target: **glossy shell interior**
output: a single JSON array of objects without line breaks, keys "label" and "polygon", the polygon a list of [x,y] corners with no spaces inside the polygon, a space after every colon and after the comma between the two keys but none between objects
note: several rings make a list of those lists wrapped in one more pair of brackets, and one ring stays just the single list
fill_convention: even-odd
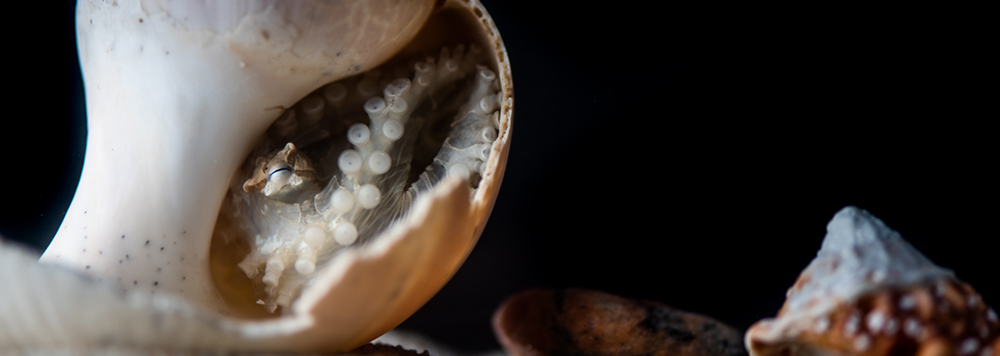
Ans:
[{"label": "glossy shell interior", "polygon": [[[482,231],[498,191],[509,149],[513,99],[511,73],[504,47],[495,26],[481,5],[474,2],[449,1],[439,5],[415,39],[383,68],[414,58],[422,58],[443,48],[459,45],[477,46],[484,51],[479,63],[496,73],[499,89],[497,110],[499,114],[496,139],[490,146],[489,158],[471,186],[462,180],[444,180],[424,196],[418,197],[399,222],[386,226],[361,247],[349,249],[317,265],[317,269],[290,308],[271,314],[258,301],[262,291],[236,266],[252,248],[246,245],[250,239],[213,239],[211,257],[214,280],[231,313],[242,318],[314,317],[315,326],[294,334],[294,345],[312,345],[303,349],[326,349],[332,345],[338,350],[351,349],[369,341],[399,324],[434,295],[458,268],[471,250]],[[227,222],[220,218],[220,228]]]},{"label": "glossy shell interior", "polygon": [[[458,233],[469,237],[442,247],[450,251],[433,259],[413,263],[413,269],[430,268],[427,263],[439,263],[453,266],[433,274],[451,276],[458,264],[441,262],[452,258],[446,256],[464,257],[481,231],[496,194],[503,163],[509,148],[510,116],[512,105],[510,74],[501,42],[495,36],[495,32],[483,30],[492,26],[482,9],[466,3],[448,2],[434,12],[424,28],[404,50],[374,71],[383,73],[381,82],[385,83],[394,78],[389,72],[413,66],[413,59],[437,58],[442,47],[455,54],[455,46],[461,45],[471,58],[473,45],[479,54],[474,62],[491,73],[499,73],[495,81],[500,90],[496,94],[496,139],[488,143],[489,157],[469,181],[471,205],[469,213],[454,213],[457,219],[474,223],[474,231]],[[248,278],[246,272],[235,267],[255,249],[252,233],[240,228],[241,221],[227,218],[235,213],[225,206],[233,200],[249,199],[247,195],[263,197],[263,193],[256,195],[244,193],[241,184],[250,177],[246,172],[234,176],[233,187],[218,221],[211,255],[213,277],[220,293],[234,315],[251,318],[270,318],[282,314],[281,310],[270,312],[263,302],[268,300],[267,287],[260,281],[265,267],[261,264],[256,279]],[[262,145],[269,144],[271,148],[284,146],[284,138],[274,138],[281,121],[291,115],[306,116],[300,104],[288,109],[262,140]],[[441,287],[440,282],[430,283],[428,277],[400,277],[395,282],[390,277],[377,277],[366,283],[387,283],[394,288],[403,288],[393,283],[412,283],[411,278],[424,281],[414,284],[431,291]],[[359,224],[359,245],[374,245],[392,225],[382,222],[380,226],[367,232]],[[340,130],[331,127],[333,139],[346,135],[346,128],[356,122],[368,123],[367,118],[359,119],[357,115],[337,118],[325,117],[321,120],[343,120],[335,123]],[[331,84],[354,91],[369,74],[362,73]],[[329,258],[333,251],[325,251],[327,256],[321,256],[317,268],[321,270],[336,262]],[[286,262],[285,278],[298,278],[301,274],[292,271],[291,263]],[[246,166],[252,166],[256,155],[261,156],[270,150],[257,150],[248,157]],[[311,93],[307,98],[322,97],[329,86],[324,86]],[[301,216],[300,203],[281,204]],[[311,285],[313,277],[323,273],[318,271],[308,275],[300,283]],[[410,174],[423,172],[424,167],[415,164]],[[431,294],[421,291],[419,299],[427,300]],[[425,253],[437,253],[425,246],[418,248]],[[411,70],[402,75],[415,81]],[[360,111],[362,104],[356,102],[352,110]],[[410,300],[415,298],[404,293],[399,296]],[[467,75],[471,80],[477,74],[474,70]],[[302,224],[297,233],[301,233],[307,224]],[[408,205],[411,198],[398,204]],[[336,253],[343,253],[348,249],[338,249]],[[326,235],[332,239],[332,228]],[[332,156],[338,154],[339,150],[333,150]],[[364,289],[355,285],[352,290]],[[398,212],[406,212],[404,205]],[[412,313],[415,309],[401,314]]]}]

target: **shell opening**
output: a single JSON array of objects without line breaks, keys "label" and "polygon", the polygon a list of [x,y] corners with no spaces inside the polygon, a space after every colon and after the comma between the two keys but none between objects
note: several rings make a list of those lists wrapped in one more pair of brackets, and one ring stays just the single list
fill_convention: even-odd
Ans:
[{"label": "shell opening", "polygon": [[499,130],[499,85],[496,73],[482,64],[484,53],[477,45],[442,48],[437,56],[423,55],[407,61],[396,60],[368,72],[324,86],[289,109],[276,120],[235,175],[218,219],[214,238],[238,246],[245,253],[237,264],[244,277],[251,281],[253,293],[241,297],[248,304],[263,299],[266,310],[272,313],[279,307],[288,307],[304,286],[310,284],[310,276],[346,248],[365,245],[405,214],[417,195],[427,191],[447,176],[465,177],[471,190],[477,188]]}]

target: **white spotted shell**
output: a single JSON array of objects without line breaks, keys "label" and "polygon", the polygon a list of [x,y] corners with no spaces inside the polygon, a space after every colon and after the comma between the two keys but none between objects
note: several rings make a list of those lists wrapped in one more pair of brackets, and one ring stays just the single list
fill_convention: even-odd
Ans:
[{"label": "white spotted shell", "polygon": [[969,285],[958,280],[951,271],[938,267],[879,219],[864,210],[850,206],[839,211],[827,225],[827,234],[817,255],[788,291],[786,301],[776,318],[764,319],[753,325],[746,333],[746,345],[751,355],[870,355],[874,356],[904,354],[927,355],[992,355],[995,348],[1000,348],[1000,322],[995,313]]}]

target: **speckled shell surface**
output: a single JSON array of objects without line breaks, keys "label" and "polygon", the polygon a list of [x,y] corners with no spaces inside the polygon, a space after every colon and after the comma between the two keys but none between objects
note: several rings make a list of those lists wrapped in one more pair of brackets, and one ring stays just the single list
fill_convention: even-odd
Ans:
[{"label": "speckled shell surface", "polygon": [[1000,324],[995,313],[970,286],[958,280],[951,271],[937,266],[904,240],[901,236],[867,211],[851,206],[840,210],[827,225],[827,234],[817,255],[788,291],[786,301],[776,317],[759,321],[749,329],[746,335],[746,343],[751,355],[898,355],[908,354],[931,355],[991,355],[1000,345]]}]

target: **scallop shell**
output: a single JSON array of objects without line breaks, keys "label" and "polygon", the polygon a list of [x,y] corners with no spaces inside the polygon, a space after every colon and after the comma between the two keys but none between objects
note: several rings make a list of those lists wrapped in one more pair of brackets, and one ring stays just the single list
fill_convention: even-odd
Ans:
[{"label": "scallop shell", "polygon": [[1000,348],[1000,323],[996,314],[970,286],[958,280],[951,271],[935,265],[884,223],[864,210],[849,206],[838,212],[827,226],[827,234],[817,256],[802,273],[788,292],[787,299],[776,318],[761,320],[751,327],[746,334],[746,345],[752,355],[965,355],[988,356]]},{"label": "scallop shell", "polygon": [[[11,291],[0,296],[0,349],[85,351],[119,347],[189,350],[315,352],[345,351],[358,347],[399,324],[435,294],[465,260],[482,231],[497,194],[509,150],[513,107],[511,73],[505,47],[486,9],[476,1],[380,3],[370,2],[264,2],[191,4],[148,2],[79,2],[77,12],[78,39],[87,97],[89,135],[85,165],[79,188],[58,234],[37,264],[31,254],[0,243],[0,282]],[[232,296],[251,283],[236,265],[249,251],[216,251],[220,244],[219,206],[232,197],[229,187],[244,161],[253,161],[254,148],[273,122],[302,98],[330,83],[399,61],[458,45],[477,46],[484,52],[479,65],[496,75],[496,133],[475,176],[448,177],[414,197],[411,205],[393,223],[385,225],[366,243],[340,250],[334,258],[317,266],[289,306],[272,315],[247,296],[235,302]]]}]

